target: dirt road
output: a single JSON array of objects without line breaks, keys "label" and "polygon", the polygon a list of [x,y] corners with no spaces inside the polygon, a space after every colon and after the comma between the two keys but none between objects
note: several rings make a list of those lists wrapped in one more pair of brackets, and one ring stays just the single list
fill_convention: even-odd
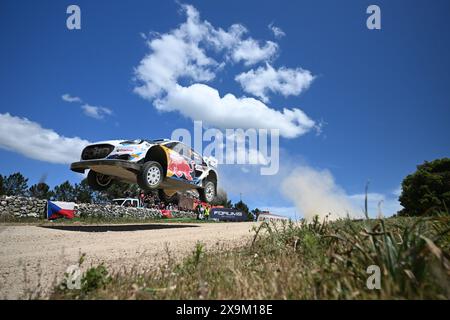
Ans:
[{"label": "dirt road", "polygon": [[157,264],[166,263],[169,253],[172,257],[180,258],[192,252],[197,242],[201,241],[205,246],[207,250],[229,248],[240,244],[252,235],[251,230],[253,223],[214,223],[188,224],[168,223],[166,224],[148,224],[85,226],[78,226],[74,225],[64,226],[55,225],[48,227],[21,225],[0,225],[0,298],[5,299],[26,298],[30,291],[38,291],[47,294],[49,289],[55,281],[60,281],[68,266],[76,264],[81,254],[86,252],[85,268],[94,263],[105,262],[109,269],[119,271],[123,268],[136,268],[141,270],[153,267]]}]

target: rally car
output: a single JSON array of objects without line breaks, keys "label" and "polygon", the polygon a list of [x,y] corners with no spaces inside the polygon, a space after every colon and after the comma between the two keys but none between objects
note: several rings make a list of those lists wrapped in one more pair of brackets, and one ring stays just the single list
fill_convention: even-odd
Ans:
[{"label": "rally car", "polygon": [[203,157],[188,146],[179,141],[164,139],[156,140],[114,140],[95,143],[87,146],[82,150],[81,161],[72,163],[71,170],[76,172],[83,173],[88,170],[87,180],[90,187],[98,191],[106,190],[116,181],[121,181],[129,183],[137,183],[142,190],[158,190],[163,197],[169,197],[176,192],[191,189],[197,189],[201,201],[211,203],[215,199],[217,192],[218,175],[216,170],[217,162],[214,158]]}]

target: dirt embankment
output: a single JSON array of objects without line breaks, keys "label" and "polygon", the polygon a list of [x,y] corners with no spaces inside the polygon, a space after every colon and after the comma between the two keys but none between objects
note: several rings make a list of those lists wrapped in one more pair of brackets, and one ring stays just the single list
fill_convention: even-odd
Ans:
[{"label": "dirt embankment", "polygon": [[0,225],[0,298],[6,299],[26,298],[30,290],[37,290],[45,295],[54,283],[61,280],[64,273],[68,266],[76,264],[81,254],[86,253],[84,268],[94,263],[105,262],[109,269],[116,271],[133,268],[142,269],[151,268],[168,260],[168,253],[173,258],[180,258],[192,252],[196,243],[200,241],[209,249],[220,249],[233,247],[241,244],[252,235],[251,230],[254,223],[214,223],[188,224],[168,223],[161,224],[106,225],[98,226],[78,226],[74,225],[64,226],[56,225],[49,227],[18,225]]}]

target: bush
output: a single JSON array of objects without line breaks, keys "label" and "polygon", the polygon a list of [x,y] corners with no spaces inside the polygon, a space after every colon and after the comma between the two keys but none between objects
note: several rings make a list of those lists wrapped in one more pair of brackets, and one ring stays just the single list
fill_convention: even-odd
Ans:
[{"label": "bush", "polygon": [[405,178],[402,183],[402,193],[398,200],[404,208],[399,215],[409,216],[430,215],[440,212],[444,212],[448,213],[448,205],[450,205],[450,158],[442,158],[430,162],[426,162],[421,165],[417,166],[417,171]]},{"label": "bush", "polygon": [[81,289],[83,293],[88,293],[95,290],[99,289],[103,289],[110,281],[110,279],[108,271],[104,265],[100,264],[99,266],[93,267],[87,270],[83,277],[81,281]]}]

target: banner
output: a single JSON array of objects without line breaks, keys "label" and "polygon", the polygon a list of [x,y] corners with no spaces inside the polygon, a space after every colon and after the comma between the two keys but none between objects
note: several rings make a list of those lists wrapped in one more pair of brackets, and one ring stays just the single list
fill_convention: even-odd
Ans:
[{"label": "banner", "polygon": [[245,212],[239,210],[227,208],[212,208],[210,211],[210,219],[215,219],[221,221],[247,221],[247,216]]},{"label": "banner", "polygon": [[51,220],[63,217],[70,219],[74,218],[75,207],[75,203],[73,202],[48,201],[47,202],[47,217],[50,221]]},{"label": "banner", "polygon": [[287,221],[290,219],[287,217],[278,215],[267,213],[263,213],[259,214],[257,221]]}]

